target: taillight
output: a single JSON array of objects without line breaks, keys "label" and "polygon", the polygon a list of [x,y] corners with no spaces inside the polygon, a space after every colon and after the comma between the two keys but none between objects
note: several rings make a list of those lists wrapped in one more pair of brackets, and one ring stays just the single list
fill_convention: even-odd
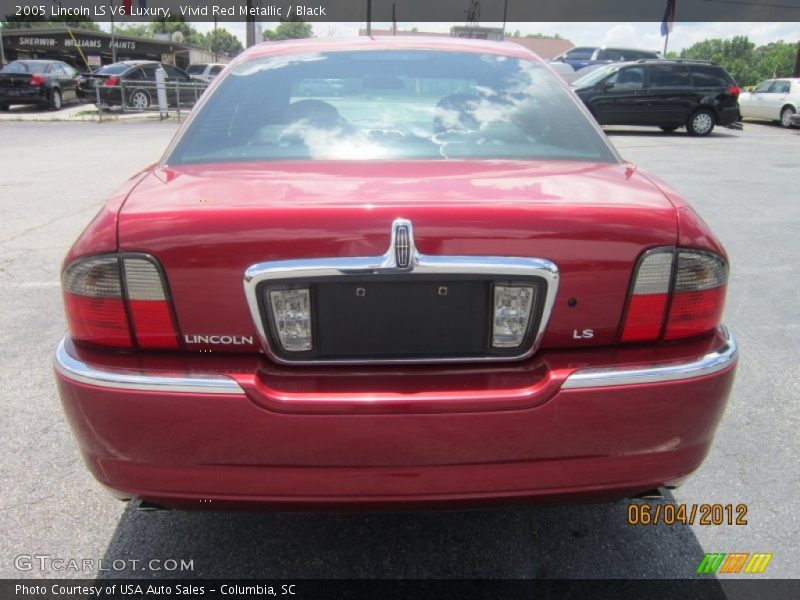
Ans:
[{"label": "taillight", "polygon": [[104,255],[77,260],[69,265],[64,272],[62,282],[68,326],[73,339],[104,346],[132,348],[136,342],[137,347],[155,349],[174,349],[179,347],[177,333],[163,278],[158,265],[153,258],[145,255]]},{"label": "taillight", "polygon": [[659,248],[646,253],[639,262],[637,268],[620,339],[624,342],[671,340],[695,336],[712,331],[719,324],[723,310],[727,279],[727,265],[721,257],[707,251],[664,248]]},{"label": "taillight", "polygon": [[39,86],[44,85],[45,81],[44,77],[42,75],[34,74],[36,75],[32,75],[30,82],[31,87],[32,86]]},{"label": "taillight", "polygon": [[668,340],[689,337],[707,332],[715,328],[720,321],[724,305],[728,271],[725,260],[709,252],[680,250],[677,257],[677,270],[671,304],[664,337]]},{"label": "taillight", "polygon": [[74,262],[67,267],[62,278],[62,287],[68,326],[73,339],[105,346],[124,347],[132,346],[129,326],[122,291],[118,256],[101,256],[89,258]]},{"label": "taillight", "polygon": [[117,86],[119,83],[119,77],[115,76],[110,76],[104,81],[103,85],[106,86]]},{"label": "taillight", "polygon": [[729,88],[729,92],[734,96],[737,100],[740,94],[740,89],[739,87],[735,85],[731,85]]},{"label": "taillight", "polygon": [[657,340],[660,336],[668,300],[674,254],[673,249],[657,249],[647,252],[639,263],[636,274],[634,284],[629,301],[626,319],[621,338],[622,342]]}]

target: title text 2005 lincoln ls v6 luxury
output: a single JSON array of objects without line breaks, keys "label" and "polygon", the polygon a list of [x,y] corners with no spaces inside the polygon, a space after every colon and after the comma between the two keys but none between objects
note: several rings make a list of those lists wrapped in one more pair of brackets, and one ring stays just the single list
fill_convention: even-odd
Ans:
[{"label": "title text 2005 lincoln ls v6 luxury", "polygon": [[[135,175],[115,193],[65,257],[62,282],[69,333],[56,350],[56,372],[63,405],[89,469],[113,494],[171,508],[424,506],[516,501],[619,498],[678,483],[702,464],[733,382],[737,351],[733,337],[720,322],[728,274],[726,253],[695,212],[668,187],[621,160],[572,92],[540,60],[518,45],[460,40],[407,39],[270,43],[244,52],[217,78],[158,163]],[[336,86],[305,85],[335,80]]]}]

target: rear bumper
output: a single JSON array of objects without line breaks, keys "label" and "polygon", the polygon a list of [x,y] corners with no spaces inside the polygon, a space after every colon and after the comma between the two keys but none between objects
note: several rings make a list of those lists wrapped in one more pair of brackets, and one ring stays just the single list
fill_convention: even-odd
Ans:
[{"label": "rear bumper", "polygon": [[31,104],[44,105],[49,105],[49,94],[45,87],[37,86],[38,87],[18,88],[13,88],[13,92],[10,90],[0,90],[0,104],[11,105]]},{"label": "rear bumper", "polygon": [[159,505],[183,508],[232,508],[269,506],[275,508],[376,508],[387,506],[485,504],[514,501],[618,498],[680,481],[697,468],[707,453],[733,381],[737,352],[733,337],[723,327],[713,337],[660,349],[600,350],[566,354],[541,352],[525,364],[426,368],[309,369],[271,366],[254,357],[205,360],[204,356],[161,358],[154,364],[142,357],[111,355],[74,346],[68,339],[58,346],[55,365],[62,402],[90,471],[117,496],[140,498]]}]

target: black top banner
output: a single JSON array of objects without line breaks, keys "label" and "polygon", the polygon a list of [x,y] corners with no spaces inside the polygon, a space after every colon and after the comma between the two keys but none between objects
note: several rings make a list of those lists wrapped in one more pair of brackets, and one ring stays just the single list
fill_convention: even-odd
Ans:
[{"label": "black top banner", "polygon": [[418,0],[264,0],[0,0],[0,18],[58,20],[70,19],[125,23],[148,22],[157,19],[183,19],[187,21],[275,21],[298,18],[312,22],[366,22],[368,9],[373,22],[479,22],[483,24],[509,22],[660,22],[674,9],[674,20],[680,22],[736,21],[753,22],[800,22],[800,0],[508,0]]}]

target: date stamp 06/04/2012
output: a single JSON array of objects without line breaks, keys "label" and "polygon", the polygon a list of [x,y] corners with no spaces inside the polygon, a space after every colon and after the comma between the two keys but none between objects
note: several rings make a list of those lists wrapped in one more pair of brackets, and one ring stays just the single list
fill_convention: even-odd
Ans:
[{"label": "date stamp 06/04/2012", "polygon": [[716,503],[712,504],[660,503],[645,503],[638,502],[628,504],[627,513],[627,524],[632,525],[661,525],[740,526],[744,526],[748,524],[747,518],[748,508],[746,504],[726,504]]}]

